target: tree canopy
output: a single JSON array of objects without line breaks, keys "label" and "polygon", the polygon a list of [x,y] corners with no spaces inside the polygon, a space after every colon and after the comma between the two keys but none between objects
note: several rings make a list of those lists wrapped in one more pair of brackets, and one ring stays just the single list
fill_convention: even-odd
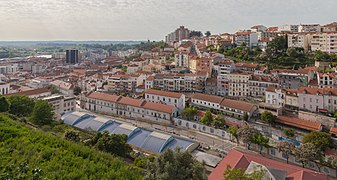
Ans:
[{"label": "tree canopy", "polygon": [[0,112],[5,112],[9,111],[10,106],[10,102],[3,96],[1,97],[0,98]]},{"label": "tree canopy", "polygon": [[258,169],[257,169],[251,173],[247,174],[244,169],[238,168],[232,168],[228,165],[225,170],[224,175],[225,180],[262,180],[266,172],[261,167]]},{"label": "tree canopy", "polygon": [[261,120],[269,124],[270,125],[274,123],[275,123],[276,119],[276,118],[277,117],[270,112],[266,111],[262,113],[261,116]]},{"label": "tree canopy", "polygon": [[323,132],[312,132],[308,134],[306,134],[303,138],[303,143],[310,143],[312,144],[321,151],[325,151],[326,150],[334,147],[334,144],[330,134]]},{"label": "tree canopy", "polygon": [[202,180],[206,180],[207,178],[204,167],[201,163],[194,159],[192,155],[187,152],[182,152],[178,150],[174,150],[168,149],[158,157],[152,162],[148,163],[146,173],[144,177],[145,180]]},{"label": "tree canopy", "polygon": [[207,110],[205,114],[201,119],[200,122],[205,125],[210,126],[211,125],[213,121],[213,117],[211,111],[209,110]]},{"label": "tree canopy", "polygon": [[279,151],[284,153],[286,156],[287,164],[289,159],[289,155],[296,153],[295,152],[295,147],[294,143],[286,141],[279,141],[278,143],[277,141],[276,147]]},{"label": "tree canopy", "polygon": [[30,119],[34,124],[39,125],[44,125],[49,124],[53,121],[53,117],[54,113],[53,114],[53,109],[49,103],[47,101],[43,100],[37,100],[35,103]]},{"label": "tree canopy", "polygon": [[182,111],[182,116],[188,120],[190,121],[193,120],[198,111],[195,107],[191,106],[187,107]]}]

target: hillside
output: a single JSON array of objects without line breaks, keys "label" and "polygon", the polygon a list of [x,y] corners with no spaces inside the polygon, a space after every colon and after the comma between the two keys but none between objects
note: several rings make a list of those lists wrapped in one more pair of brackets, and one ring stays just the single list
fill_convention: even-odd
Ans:
[{"label": "hillside", "polygon": [[4,115],[0,114],[0,179],[86,179],[142,179],[141,171],[125,163],[120,159],[106,153],[101,152],[83,145],[58,138],[40,131],[27,128],[24,123],[18,122],[11,119]]}]

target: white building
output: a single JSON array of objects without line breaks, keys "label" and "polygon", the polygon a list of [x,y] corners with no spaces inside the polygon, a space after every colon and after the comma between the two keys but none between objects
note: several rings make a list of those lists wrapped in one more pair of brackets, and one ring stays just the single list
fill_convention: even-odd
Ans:
[{"label": "white building", "polygon": [[311,37],[313,37],[309,34],[301,33],[290,33],[292,34],[288,34],[288,47],[293,48],[302,48],[306,51],[310,50]]},{"label": "white building", "polygon": [[319,50],[323,52],[330,53],[337,53],[337,32],[327,32],[325,33],[317,33],[312,35],[311,44],[311,50],[314,51]]},{"label": "white building", "polygon": [[282,26],[278,26],[278,31],[281,32],[298,32],[299,25],[280,25]]},{"label": "white building", "polygon": [[181,93],[171,92],[167,91],[163,91],[151,89],[149,89],[145,91],[145,100],[149,102],[159,103],[169,105],[174,106],[177,108],[181,111],[184,109],[185,109],[185,95]]},{"label": "white building", "polygon": [[10,84],[9,83],[1,82],[0,80],[0,95],[2,95],[9,94],[10,90]]},{"label": "white building", "polygon": [[245,97],[249,95],[250,94],[249,81],[252,75],[244,72],[236,71],[237,72],[233,72],[227,76],[229,82],[228,95],[230,96],[241,97]]},{"label": "white building", "polygon": [[239,46],[243,43],[247,45],[247,47],[251,48],[259,46],[258,45],[258,33],[249,31],[240,31],[236,33],[235,32],[236,39],[235,37],[236,41],[236,44]]},{"label": "white building", "polygon": [[71,84],[60,80],[57,80],[53,81],[49,84],[57,88],[60,92],[62,94],[69,96],[73,96],[74,94],[74,86]]},{"label": "white building", "polygon": [[53,108],[53,111],[56,117],[59,118],[66,112],[72,112],[76,110],[76,101],[75,97],[67,97],[63,95],[53,95],[46,97],[42,98],[42,99],[47,101]]},{"label": "white building", "polygon": [[298,28],[298,32],[321,32],[321,26],[318,24],[300,24]]}]

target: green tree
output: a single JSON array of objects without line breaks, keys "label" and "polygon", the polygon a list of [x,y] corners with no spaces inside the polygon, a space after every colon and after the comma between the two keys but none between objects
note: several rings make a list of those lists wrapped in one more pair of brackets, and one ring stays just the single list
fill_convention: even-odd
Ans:
[{"label": "green tree", "polygon": [[82,90],[79,86],[76,86],[74,89],[74,95],[76,95],[76,96],[80,94]]},{"label": "green tree", "polygon": [[277,141],[276,147],[279,151],[285,154],[287,160],[287,164],[288,164],[289,156],[294,154],[295,150],[295,146],[294,143],[286,141],[279,141],[278,143]]},{"label": "green tree", "polygon": [[237,126],[232,126],[228,128],[228,133],[230,133],[234,138],[235,136],[235,138],[237,142],[238,145],[239,143],[238,128]]},{"label": "green tree", "polygon": [[308,134],[306,134],[303,138],[303,143],[311,143],[321,151],[325,151],[326,150],[334,147],[334,144],[330,134],[323,132],[312,132]]},{"label": "green tree", "polygon": [[123,157],[128,157],[132,149],[127,143],[127,139],[128,139],[127,135],[121,135],[117,134],[109,135],[110,134],[106,131],[102,134],[97,136],[100,136],[100,138],[98,138],[97,142],[95,145],[96,148],[102,151],[117,155]]},{"label": "green tree", "polygon": [[259,152],[261,155],[263,148],[263,147],[267,148],[271,147],[269,145],[269,138],[265,137],[259,132],[255,133],[255,134],[253,138],[253,143],[259,145]]},{"label": "green tree", "polygon": [[189,34],[190,37],[197,36],[198,37],[202,37],[203,35],[204,34],[200,31],[196,31],[192,30]]},{"label": "green tree", "polygon": [[205,36],[207,37],[211,36],[211,32],[210,31],[206,31]]},{"label": "green tree", "polygon": [[9,112],[12,114],[19,116],[19,117],[28,116],[32,113],[34,107],[35,101],[26,96],[14,95],[12,95],[7,98],[10,104],[11,104]]},{"label": "green tree", "polygon": [[186,108],[182,111],[182,116],[186,119],[190,121],[193,120],[196,115],[198,111],[195,107],[191,106],[190,106]]},{"label": "green tree", "polygon": [[333,155],[329,155],[331,156],[327,156],[327,162],[330,166],[331,167],[335,169],[336,171],[336,176],[337,174],[337,156]]},{"label": "green tree", "polygon": [[241,141],[244,142],[248,149],[250,149],[251,142],[252,143],[254,143],[254,138],[258,132],[257,130],[252,127],[251,127],[247,125],[245,126],[244,126],[238,129],[238,136]]},{"label": "green tree", "polygon": [[149,163],[153,163],[155,159],[155,157],[154,156],[150,156],[148,157],[138,157],[135,159],[133,164],[138,167],[143,168],[145,169],[147,164]]},{"label": "green tree", "polygon": [[214,120],[213,122],[213,126],[216,128],[224,128],[225,123],[225,119],[223,115],[222,114],[218,114]]},{"label": "green tree", "polygon": [[293,137],[295,135],[295,131],[292,129],[284,129],[283,132],[286,136],[288,138]]},{"label": "green tree", "polygon": [[270,125],[274,123],[275,123],[276,119],[276,118],[277,117],[270,112],[266,111],[262,113],[261,116],[261,120],[269,124]]},{"label": "green tree", "polygon": [[213,117],[211,111],[209,110],[207,110],[205,114],[201,119],[200,122],[205,125],[210,126],[211,125],[213,121]]},{"label": "green tree", "polygon": [[50,85],[49,91],[53,94],[59,94],[60,92],[58,88],[56,86],[52,85],[51,87]]},{"label": "green tree", "polygon": [[314,144],[310,143],[305,143],[300,146],[300,147],[295,149],[294,153],[298,160],[301,162],[303,167],[311,161],[316,161],[321,159],[322,155],[322,154],[319,148],[317,148]]},{"label": "green tree", "polygon": [[194,180],[206,180],[207,176],[205,172],[205,169],[203,165],[195,159],[194,159],[192,155],[186,151],[182,152],[178,150],[178,149],[174,151],[170,149],[168,149],[158,157],[153,161],[155,162],[148,163],[146,173],[143,180],[158,180],[156,179],[165,180],[189,180],[187,179]]},{"label": "green tree", "polygon": [[5,112],[9,111],[10,107],[10,103],[7,99],[7,98],[3,96],[1,97],[0,98],[0,112]]},{"label": "green tree", "polygon": [[252,173],[246,174],[244,169],[240,168],[232,168],[228,165],[224,173],[224,179],[227,180],[262,180],[265,175],[266,171],[261,168],[263,167],[258,167],[258,169],[255,169]]},{"label": "green tree", "polygon": [[79,142],[80,141],[80,137],[78,132],[71,130],[69,130],[65,132],[64,137],[65,139],[70,140],[75,142]]},{"label": "green tree", "polygon": [[50,124],[53,120],[53,115],[54,115],[52,106],[46,101],[44,100],[37,100],[35,103],[30,119],[34,124],[39,125],[45,125]]}]

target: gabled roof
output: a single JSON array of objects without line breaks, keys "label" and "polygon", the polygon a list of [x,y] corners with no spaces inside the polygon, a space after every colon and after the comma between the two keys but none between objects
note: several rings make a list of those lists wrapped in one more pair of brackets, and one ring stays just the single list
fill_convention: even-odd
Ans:
[{"label": "gabled roof", "polygon": [[208,95],[206,94],[194,93],[196,94],[193,94],[191,98],[193,99],[197,99],[209,102],[220,104],[222,102],[223,98],[219,96]]},{"label": "gabled roof", "polygon": [[172,92],[166,91],[157,90],[151,89],[149,89],[145,91],[145,94],[151,94],[156,95],[170,97],[175,98],[179,98],[184,95],[181,93]]},{"label": "gabled roof", "polygon": [[87,96],[87,97],[100,100],[112,102],[116,102],[123,97],[119,96],[118,96],[110,94],[97,92],[93,92],[91,93]]},{"label": "gabled roof", "polygon": [[30,96],[42,94],[51,92],[46,88],[39,88],[41,89],[37,89],[25,91],[18,92],[18,93],[8,94],[5,96],[15,95]]},{"label": "gabled roof", "polygon": [[308,121],[293,117],[283,116],[278,116],[277,118],[279,122],[280,122],[287,125],[293,126],[298,128],[305,129],[311,131],[320,131],[322,125],[319,123]]},{"label": "gabled roof", "polygon": [[219,104],[222,106],[234,109],[237,109],[242,111],[249,112],[255,107],[257,106],[255,105],[247,102],[234,100],[224,98],[222,102]]},{"label": "gabled roof", "polygon": [[210,180],[224,180],[224,173],[228,164],[232,168],[241,168],[246,169],[252,161],[278,170],[282,170],[287,172],[287,179],[298,180],[327,180],[327,175],[320,173],[294,165],[288,164],[263,157],[257,154],[253,154],[249,152],[240,151],[236,149],[232,149],[227,155],[220,163],[210,175],[208,178]]}]

